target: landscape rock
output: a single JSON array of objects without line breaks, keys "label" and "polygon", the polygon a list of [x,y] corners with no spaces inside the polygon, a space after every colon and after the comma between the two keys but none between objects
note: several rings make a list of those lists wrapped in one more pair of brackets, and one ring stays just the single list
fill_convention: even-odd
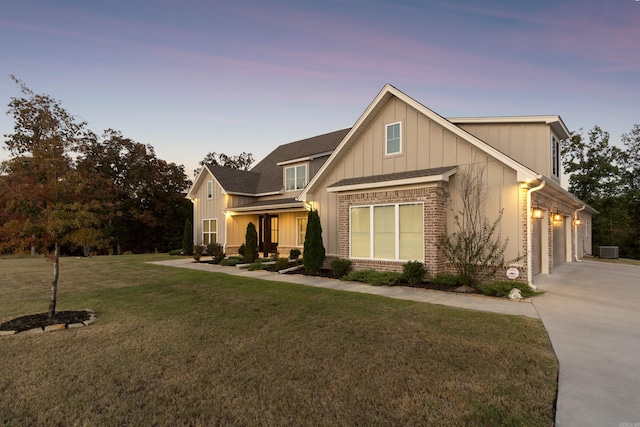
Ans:
[{"label": "landscape rock", "polygon": [[45,331],[41,328],[35,328],[31,329],[21,332],[21,334],[29,335],[34,334],[39,334],[44,332]]},{"label": "landscape rock", "polygon": [[519,289],[515,288],[510,291],[509,296],[508,296],[510,300],[521,300],[522,298],[521,292]]},{"label": "landscape rock", "polygon": [[68,326],[67,326],[69,329],[80,328],[85,326],[84,323],[71,323],[73,324],[68,324]]},{"label": "landscape rock", "polygon": [[6,336],[13,335],[17,332],[15,331],[0,331],[0,336]]},{"label": "landscape rock", "polygon": [[45,326],[45,327],[44,331],[46,332],[55,331],[64,330],[66,325],[63,323],[64,324],[59,324],[49,325]]}]

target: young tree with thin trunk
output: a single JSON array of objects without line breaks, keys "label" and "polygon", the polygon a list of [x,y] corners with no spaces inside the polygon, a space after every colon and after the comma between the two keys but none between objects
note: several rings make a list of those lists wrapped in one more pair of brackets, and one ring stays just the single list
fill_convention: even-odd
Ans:
[{"label": "young tree with thin trunk", "polygon": [[503,243],[496,233],[502,218],[502,211],[499,212],[497,219],[490,223],[485,216],[486,186],[484,179],[484,167],[474,164],[456,174],[456,180],[459,180],[460,196],[460,209],[456,211],[452,208],[454,223],[457,230],[448,235],[444,234],[439,237],[437,244],[447,260],[454,268],[461,283],[474,288],[488,278],[493,277],[498,269],[517,261],[521,258],[504,261],[504,255],[508,242],[507,238]]},{"label": "young tree with thin trunk", "polygon": [[97,222],[94,203],[84,198],[83,191],[87,184],[74,167],[74,158],[82,141],[90,136],[85,123],[76,121],[75,117],[62,108],[59,102],[46,95],[35,94],[19,80],[11,76],[20,87],[23,97],[11,98],[8,112],[14,119],[13,133],[5,135],[5,145],[12,158],[2,163],[0,183],[0,215],[3,219],[0,229],[0,245],[5,249],[23,250],[34,247],[48,252],[48,259],[53,263],[53,273],[48,314],[50,319],[55,313],[58,287],[60,247],[71,242],[73,231],[94,227]]}]

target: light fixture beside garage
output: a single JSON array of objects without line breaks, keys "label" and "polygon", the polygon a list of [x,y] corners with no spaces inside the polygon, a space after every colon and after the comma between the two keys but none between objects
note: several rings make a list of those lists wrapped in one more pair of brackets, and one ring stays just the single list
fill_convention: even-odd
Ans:
[{"label": "light fixture beside garage", "polygon": [[553,208],[552,211],[552,221],[555,222],[562,222],[563,220],[563,216],[558,213],[557,208]]},{"label": "light fixture beside garage", "polygon": [[537,219],[539,219],[543,218],[543,213],[542,208],[541,210],[537,205],[533,207],[532,212],[532,218]]}]

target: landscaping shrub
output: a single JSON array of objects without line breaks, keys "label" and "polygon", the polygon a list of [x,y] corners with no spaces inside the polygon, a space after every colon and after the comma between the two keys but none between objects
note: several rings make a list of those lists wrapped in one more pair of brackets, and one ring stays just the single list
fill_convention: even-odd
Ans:
[{"label": "landscaping shrub", "polygon": [[182,247],[185,255],[192,255],[194,250],[193,237],[193,228],[191,223],[188,219],[185,223],[183,234],[183,238]]},{"label": "landscaping shrub", "polygon": [[439,273],[430,279],[430,283],[451,287],[457,287],[461,285],[460,279],[457,275],[448,273]]},{"label": "landscaping shrub", "polygon": [[239,256],[244,257],[245,248],[245,244],[244,243],[238,248],[238,252]]},{"label": "landscaping shrub", "polygon": [[206,250],[208,255],[212,256],[212,260],[214,264],[218,264],[224,259],[225,255],[223,251],[222,245],[218,243],[210,243],[206,246]]},{"label": "landscaping shrub", "polygon": [[242,263],[243,259],[242,257],[238,256],[231,256],[227,258],[220,261],[219,265],[224,266],[234,266],[240,263]]},{"label": "landscaping shrub", "polygon": [[259,260],[252,263],[245,267],[243,267],[250,271],[260,270],[264,270],[270,266],[268,264],[264,264],[261,260]]},{"label": "landscaping shrub", "polygon": [[402,278],[402,274],[394,272],[378,272],[374,270],[360,270],[358,271],[354,271],[343,277],[343,280],[363,282],[376,286],[396,286]]},{"label": "landscaping shrub", "polygon": [[483,295],[502,297],[508,297],[508,296],[512,289],[516,288],[520,290],[521,294],[525,298],[541,294],[543,292],[538,292],[534,290],[525,283],[520,282],[502,281],[498,281],[485,284],[478,285],[478,289],[482,292]]},{"label": "landscaping shrub", "polygon": [[331,267],[333,276],[340,279],[350,273],[352,268],[352,264],[351,260],[345,259],[335,258],[331,263]]},{"label": "landscaping shrub", "polygon": [[423,279],[427,272],[424,264],[418,261],[410,261],[403,265],[403,277],[410,285],[415,286],[422,283]]},{"label": "landscaping shrub", "polygon": [[258,257],[258,241],[256,228],[254,224],[250,222],[247,227],[245,239],[244,258],[244,262],[249,263],[253,263]]},{"label": "landscaping shrub", "polygon": [[172,256],[180,255],[184,252],[183,251],[182,249],[173,249],[168,252],[168,254]]},{"label": "landscaping shrub", "polygon": [[326,254],[322,239],[322,230],[319,215],[317,210],[313,210],[308,213],[307,227],[304,244],[304,269],[313,274],[317,274],[322,266],[326,258]]},{"label": "landscaping shrub", "polygon": [[289,265],[289,259],[285,257],[281,257],[277,259],[275,263],[274,268],[279,271],[280,270],[286,269]]},{"label": "landscaping shrub", "polygon": [[195,245],[193,249],[193,257],[195,261],[199,262],[201,258],[205,248],[201,245]]},{"label": "landscaping shrub", "polygon": [[297,260],[300,256],[301,255],[301,251],[298,249],[291,249],[290,252],[289,258],[293,260]]}]

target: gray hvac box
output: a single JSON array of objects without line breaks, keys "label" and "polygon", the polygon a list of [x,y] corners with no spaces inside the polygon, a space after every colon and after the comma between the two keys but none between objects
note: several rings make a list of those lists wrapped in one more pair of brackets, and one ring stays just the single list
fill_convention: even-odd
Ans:
[{"label": "gray hvac box", "polygon": [[617,246],[600,246],[599,249],[600,252],[599,255],[600,258],[614,259],[618,259],[619,257],[619,247]]}]

